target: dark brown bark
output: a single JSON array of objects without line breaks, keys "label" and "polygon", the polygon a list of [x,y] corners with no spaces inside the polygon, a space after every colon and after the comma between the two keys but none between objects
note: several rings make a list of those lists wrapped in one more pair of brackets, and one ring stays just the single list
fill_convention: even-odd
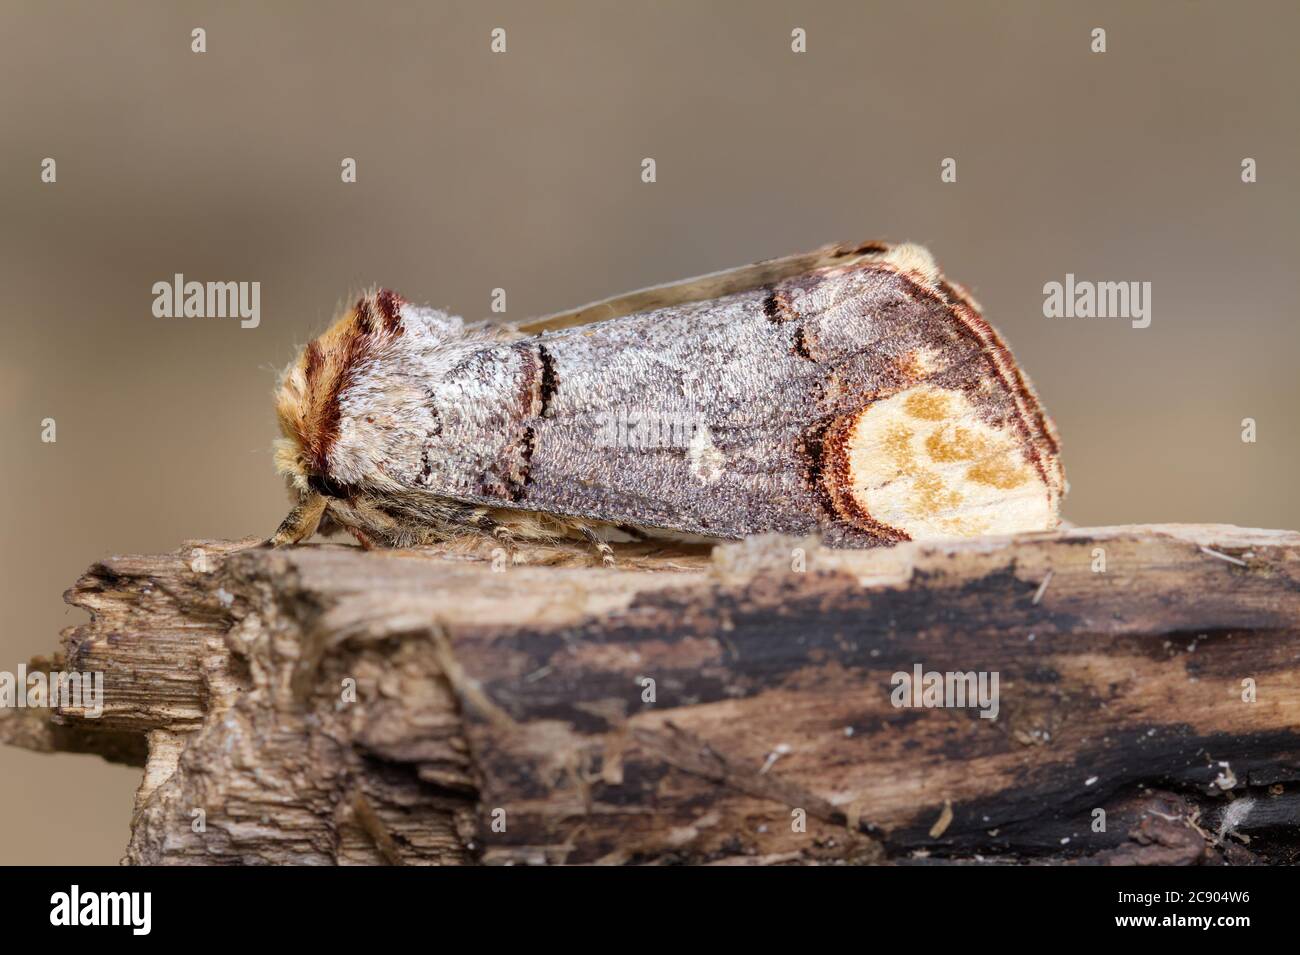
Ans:
[{"label": "dark brown bark", "polygon": [[[106,709],[98,721],[72,711],[0,711],[0,737],[34,748],[96,751],[121,762],[147,762],[126,858],[143,863],[664,863],[905,862],[962,860],[1103,863],[1291,862],[1300,845],[1300,533],[1215,526],[1135,526],[843,552],[788,538],[756,539],[708,553],[623,554],[619,571],[583,566],[585,554],[522,553],[522,565],[436,552],[368,552],[330,545],[271,550],[240,543],[198,542],[165,556],[111,558],[94,565],[67,596],[93,619],[65,633],[66,667],[105,673]],[[895,708],[891,674],[923,670],[999,673],[998,718],[967,708]],[[1095,810],[1105,810],[1105,831],[1094,831]]]}]

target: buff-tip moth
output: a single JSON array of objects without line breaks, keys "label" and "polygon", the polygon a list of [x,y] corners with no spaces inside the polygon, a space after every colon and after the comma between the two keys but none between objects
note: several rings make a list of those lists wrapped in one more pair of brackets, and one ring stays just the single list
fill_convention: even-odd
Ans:
[{"label": "buff-tip moth", "polygon": [[611,561],[609,541],[648,536],[699,536],[729,540],[759,533],[819,534],[832,546],[862,547],[915,539],[1045,530],[1057,526],[1065,482],[1055,429],[1007,347],[965,290],[943,278],[929,253],[918,245],[840,245],[643,290],[518,325],[470,324],[439,310],[416,306],[385,290],[362,297],[286,370],[279,384],[277,465],[297,503],[271,540],[275,545],[297,542],[320,530],[347,529],[365,546],[429,544],[463,535],[585,539]]}]

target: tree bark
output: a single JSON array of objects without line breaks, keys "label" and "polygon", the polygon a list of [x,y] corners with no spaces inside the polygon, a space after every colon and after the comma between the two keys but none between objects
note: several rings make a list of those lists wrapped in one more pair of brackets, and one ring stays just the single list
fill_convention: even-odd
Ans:
[{"label": "tree bark", "polygon": [[[616,571],[592,566],[581,551],[518,551],[513,558],[446,551],[387,552],[328,545],[271,550],[250,542],[193,542],[166,556],[116,556],[93,565],[66,596],[92,619],[65,632],[62,654],[33,667],[104,673],[104,711],[97,720],[76,707],[0,711],[0,738],[35,749],[92,752],[145,768],[125,859],[131,864],[312,863],[318,864],[1031,862],[1137,864],[1292,861],[1300,847],[1300,533],[1209,525],[1111,527],[845,552],[779,536],[699,551],[627,550]],[[915,669],[997,678],[996,716],[972,699],[925,707],[895,685]]]}]

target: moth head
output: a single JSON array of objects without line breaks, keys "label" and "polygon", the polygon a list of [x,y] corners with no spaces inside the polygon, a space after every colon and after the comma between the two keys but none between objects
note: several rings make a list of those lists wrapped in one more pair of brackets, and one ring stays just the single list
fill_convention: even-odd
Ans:
[{"label": "moth head", "polygon": [[283,371],[277,388],[276,411],[281,437],[276,443],[274,459],[277,471],[286,477],[291,489],[301,497],[314,491],[328,495],[333,484],[329,457],[339,434],[341,414],[340,397],[367,358],[385,343],[402,334],[402,299],[390,290],[382,289],[362,296],[321,335],[307,344],[300,356]]}]

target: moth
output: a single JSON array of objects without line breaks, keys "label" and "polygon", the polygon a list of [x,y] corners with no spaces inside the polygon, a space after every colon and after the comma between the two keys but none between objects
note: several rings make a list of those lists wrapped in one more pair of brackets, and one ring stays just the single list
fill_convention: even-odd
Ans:
[{"label": "moth", "polygon": [[317,531],[347,530],[364,546],[402,547],[472,538],[584,540],[612,563],[612,543],[649,537],[735,539],[767,532],[820,535],[831,546],[864,547],[917,539],[1038,531],[1056,527],[1066,485],[1055,428],[1005,344],[965,289],[944,279],[929,252],[915,244],[872,243],[834,246],[631,293],[520,324],[473,323],[382,290],[363,296],[285,370],[278,385],[276,462],[296,502],[270,543],[297,543]]}]

